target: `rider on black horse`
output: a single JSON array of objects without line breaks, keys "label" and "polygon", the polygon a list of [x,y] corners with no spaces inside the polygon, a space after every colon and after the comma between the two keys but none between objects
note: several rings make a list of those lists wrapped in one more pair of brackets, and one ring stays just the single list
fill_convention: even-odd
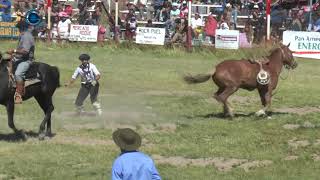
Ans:
[{"label": "rider on black horse", "polygon": [[24,85],[25,75],[33,61],[34,60],[35,42],[34,38],[32,34],[34,27],[26,22],[25,20],[21,20],[17,25],[18,29],[19,27],[20,35],[19,42],[17,48],[12,50],[7,51],[7,54],[11,54],[9,55],[15,54],[14,58],[13,59],[13,64],[16,68],[15,75],[16,86],[16,90],[14,99],[16,104],[21,104],[23,100],[22,101],[22,97],[24,94]]}]

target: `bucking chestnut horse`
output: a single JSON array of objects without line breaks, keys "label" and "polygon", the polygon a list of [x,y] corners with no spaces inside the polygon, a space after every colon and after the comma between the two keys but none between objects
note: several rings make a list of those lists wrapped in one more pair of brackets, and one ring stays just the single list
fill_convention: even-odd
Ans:
[{"label": "bucking chestnut horse", "polygon": [[270,80],[268,84],[262,85],[257,82],[257,76],[260,70],[260,64],[251,62],[249,59],[233,60],[226,60],[216,65],[214,72],[205,74],[199,74],[194,76],[190,75],[185,76],[184,79],[187,83],[192,84],[206,82],[212,77],[214,82],[218,87],[218,91],[214,94],[214,98],[219,102],[223,104],[224,114],[226,116],[234,117],[228,101],[228,97],[234,93],[240,88],[245,89],[251,91],[257,89],[258,90],[263,108],[255,113],[258,115],[266,115],[266,110],[268,110],[271,104],[272,93],[276,88],[278,83],[278,79],[282,69],[284,65],[286,68],[293,69],[297,67],[297,63],[294,59],[292,53],[289,48],[290,43],[288,46],[282,45],[276,49],[272,50],[270,55],[265,57],[267,63],[262,64],[262,68],[270,74]]},{"label": "bucking chestnut horse", "polygon": [[[52,101],[52,97],[56,89],[56,88],[60,86],[59,76],[60,76],[58,68],[44,63],[38,62],[33,62],[30,67],[26,74],[26,84],[28,84],[28,79],[30,80],[29,82],[34,82],[25,88],[25,94],[22,98],[26,100],[32,97],[35,98],[42,109],[45,115],[44,119],[41,123],[39,131],[39,138],[42,139],[46,136],[51,136],[51,114],[54,109]],[[8,118],[8,124],[11,129],[17,134],[23,135],[23,138],[25,138],[25,134],[21,131],[16,128],[14,122],[14,106],[15,108],[14,99],[14,95],[15,89],[14,84],[12,80],[9,76],[8,64],[11,59],[3,59],[0,52],[0,103],[6,107]],[[26,105],[25,103],[20,106]],[[33,113],[32,111],[28,113]],[[46,132],[44,131],[46,127]]]}]

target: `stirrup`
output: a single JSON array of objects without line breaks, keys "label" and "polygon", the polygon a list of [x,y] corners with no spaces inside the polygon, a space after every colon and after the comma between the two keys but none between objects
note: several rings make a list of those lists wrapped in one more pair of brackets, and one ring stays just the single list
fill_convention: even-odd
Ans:
[{"label": "stirrup", "polygon": [[15,93],[14,98],[15,105],[16,104],[22,104],[23,100],[21,95],[19,93]]}]

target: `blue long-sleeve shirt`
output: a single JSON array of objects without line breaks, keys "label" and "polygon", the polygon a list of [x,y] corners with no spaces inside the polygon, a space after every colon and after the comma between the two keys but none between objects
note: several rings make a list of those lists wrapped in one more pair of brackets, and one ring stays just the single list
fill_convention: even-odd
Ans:
[{"label": "blue long-sleeve shirt", "polygon": [[152,159],[147,155],[141,152],[135,151],[133,152],[127,152],[123,153],[114,161],[112,169],[112,180],[161,180],[161,178],[158,172]]}]

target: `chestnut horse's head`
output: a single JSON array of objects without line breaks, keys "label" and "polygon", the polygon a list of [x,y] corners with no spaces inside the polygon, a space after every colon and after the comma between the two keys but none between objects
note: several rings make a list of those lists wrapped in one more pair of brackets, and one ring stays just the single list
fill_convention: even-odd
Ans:
[{"label": "chestnut horse's head", "polygon": [[294,58],[292,54],[293,52],[289,49],[290,43],[286,46],[287,45],[281,45],[279,48],[281,53],[282,61],[284,65],[287,69],[294,69],[296,68],[298,64],[297,63],[294,59]]}]

